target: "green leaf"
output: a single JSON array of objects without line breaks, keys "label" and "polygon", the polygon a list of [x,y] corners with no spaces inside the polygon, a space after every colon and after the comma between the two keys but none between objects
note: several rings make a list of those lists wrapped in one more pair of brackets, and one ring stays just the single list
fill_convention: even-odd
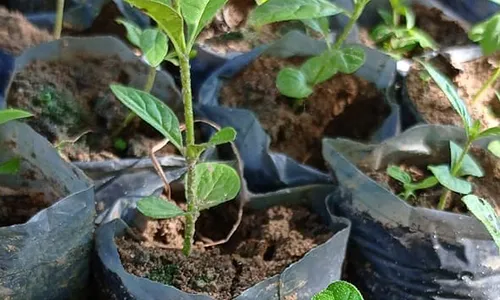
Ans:
[{"label": "green leaf", "polygon": [[0,125],[8,122],[14,120],[18,119],[27,118],[33,116],[31,113],[22,110],[14,109],[6,109],[4,110],[0,110]]},{"label": "green leaf", "polygon": [[279,73],[277,77],[276,83],[277,87],[281,94],[291,98],[302,99],[307,97],[313,93],[313,89],[308,85],[306,76],[299,70],[294,68],[283,68]]},{"label": "green leaf", "polygon": [[410,175],[399,167],[395,165],[389,165],[386,170],[387,174],[394,179],[404,184],[411,183],[412,179]]},{"label": "green leaf", "polygon": [[396,49],[411,49],[406,51],[406,52],[410,51],[415,47],[416,47],[418,43],[416,39],[414,37],[410,36],[406,36],[404,37],[398,37],[400,38],[395,37],[391,38],[390,42],[391,48]]},{"label": "green leaf", "polygon": [[[462,164],[458,172],[457,176],[459,177],[468,176],[483,177],[484,173],[482,169],[468,153],[463,159]],[[454,169],[456,164],[457,164],[459,159],[463,152],[463,148],[462,148],[457,144],[452,141],[450,141],[451,164],[451,168]]]},{"label": "green leaf", "polygon": [[433,187],[439,183],[439,182],[436,177],[432,176],[429,177],[419,182],[415,183],[408,183],[404,185],[405,189],[411,190],[413,191],[425,189]]},{"label": "green leaf", "polygon": [[437,50],[438,46],[436,42],[432,39],[432,37],[425,32],[417,28],[412,28],[409,32],[413,38],[413,39],[419,43],[420,47],[425,49],[428,48],[435,50]]},{"label": "green leaf", "polygon": [[472,119],[463,100],[459,96],[456,88],[450,80],[444,75],[436,69],[430,64],[425,62],[419,61],[425,68],[429,74],[437,84],[447,97],[455,111],[459,114],[463,121],[465,130],[466,130],[468,136],[470,136],[470,129],[473,124]]},{"label": "green leaf", "polygon": [[335,15],[343,12],[343,9],[326,0],[269,0],[264,4],[259,6],[254,9],[249,18],[249,24],[259,27],[271,23],[292,20],[298,20],[311,19]]},{"label": "green leaf", "polygon": [[224,127],[213,135],[210,139],[208,143],[209,145],[214,146],[228,143],[233,142],[236,138],[236,134],[237,134],[235,129],[231,127]]},{"label": "green leaf", "polygon": [[371,31],[370,35],[371,39],[377,43],[383,42],[384,41],[391,37],[393,34],[392,28],[389,26],[384,24],[380,24],[377,26]]},{"label": "green leaf", "polygon": [[218,163],[211,163],[201,163],[195,166],[195,176],[193,182],[196,197],[197,207],[200,211],[218,205],[235,198],[239,192],[241,183],[240,177],[235,169],[227,165]]},{"label": "green leaf", "polygon": [[0,174],[3,175],[11,175],[15,174],[19,172],[20,168],[21,161],[20,158],[14,158],[0,164]]},{"label": "green leaf", "polygon": [[137,209],[143,214],[148,217],[155,219],[167,219],[185,215],[186,213],[176,205],[164,199],[157,197],[153,196],[149,196],[142,199],[138,201],[137,205]]},{"label": "green leaf", "polygon": [[428,168],[438,180],[440,184],[452,191],[461,194],[468,194],[472,191],[472,187],[471,183],[465,180],[458,178],[454,177],[451,173],[449,166],[445,165],[440,165],[438,166],[429,166]]},{"label": "green leaf", "polygon": [[482,49],[484,55],[489,55],[494,53],[500,49],[500,13],[490,18],[487,23],[483,33],[482,38],[479,43]]},{"label": "green leaf", "polygon": [[128,41],[137,47],[141,48],[141,44],[140,42],[142,33],[142,29],[135,24],[134,23],[122,18],[120,18],[116,20],[116,22],[122,25],[126,28]]},{"label": "green leaf", "polygon": [[353,285],[347,282],[343,281],[338,281],[331,284],[324,290],[317,294],[313,296],[312,300],[363,300],[362,296],[358,289]]},{"label": "green leaf", "polygon": [[202,30],[213,18],[219,9],[221,9],[225,4],[228,0],[183,0],[178,2],[180,2],[181,10],[188,28],[188,47],[191,48],[195,41],[197,37]]},{"label": "green leaf", "polygon": [[394,20],[393,19],[393,15],[389,12],[385,10],[381,9],[378,9],[377,11],[379,15],[380,15],[383,20],[385,24],[390,26],[393,25]]},{"label": "green leaf", "polygon": [[462,198],[462,200],[465,204],[471,213],[484,225],[498,247],[500,248],[500,225],[498,217],[493,207],[485,200],[478,197],[474,195],[468,195]]},{"label": "green leaf", "polygon": [[328,19],[329,18],[323,17],[322,18],[306,19],[301,20],[305,25],[323,36],[323,38],[327,39],[330,33],[330,27]]},{"label": "green leaf", "polygon": [[480,121],[478,120],[474,120],[472,125],[469,131],[470,137],[471,140],[475,140],[480,135],[481,125]]},{"label": "green leaf", "polygon": [[168,39],[164,33],[157,29],[147,29],[142,32],[140,43],[140,47],[144,54],[150,66],[157,68],[165,58],[168,52]]},{"label": "green leaf", "polygon": [[486,30],[487,24],[488,26],[489,19],[485,21],[484,21],[473,26],[468,33],[469,39],[470,39],[475,42],[478,42],[482,40],[484,35],[484,33]]},{"label": "green leaf", "polygon": [[488,146],[488,150],[497,157],[500,158],[500,142],[499,140],[495,140],[495,141],[490,142]]},{"label": "green leaf", "polygon": [[500,134],[500,127],[494,127],[487,129],[479,133],[477,137],[475,138],[482,138],[486,137],[499,136]]},{"label": "green leaf", "polygon": [[175,114],[169,107],[152,95],[136,89],[115,84],[111,84],[110,87],[115,96],[126,106],[142,119],[153,127],[166,137],[177,149],[182,152],[183,145],[181,133],[179,126],[179,122]]},{"label": "green leaf", "polygon": [[406,26],[409,30],[415,27],[415,23],[416,19],[414,12],[409,8],[408,7],[404,7],[404,13],[406,21]]},{"label": "green leaf", "polygon": [[330,55],[330,62],[333,68],[337,69],[341,72],[346,74],[350,74],[356,71],[364,64],[365,60],[365,53],[363,48],[359,46],[349,46],[343,48],[339,50],[334,49],[329,51]]},{"label": "green leaf", "polygon": [[269,0],[256,0],[257,5],[261,5],[267,2]]},{"label": "green leaf", "polygon": [[313,86],[329,79],[337,73],[337,69],[331,65],[327,63],[329,56],[327,52],[321,55],[309,58],[300,68],[300,72],[305,76],[307,83]]},{"label": "green leaf", "polygon": [[170,40],[176,49],[184,53],[186,49],[186,46],[184,32],[184,24],[182,16],[165,2],[161,0],[125,0],[130,4],[138,8],[146,11],[147,15],[149,15],[168,36]]}]

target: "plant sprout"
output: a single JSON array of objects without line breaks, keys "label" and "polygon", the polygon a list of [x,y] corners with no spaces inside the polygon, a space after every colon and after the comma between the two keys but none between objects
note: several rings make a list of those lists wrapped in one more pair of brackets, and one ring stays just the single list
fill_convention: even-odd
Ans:
[{"label": "plant sprout", "polygon": [[[10,121],[20,119],[27,118],[33,116],[31,113],[22,110],[12,109],[6,109],[4,110],[0,110],[0,125],[4,124]],[[19,171],[20,165],[20,158],[14,158],[0,164],[0,175],[8,175],[15,174]]]},{"label": "plant sprout", "polygon": [[64,8],[64,4],[65,0],[56,0],[56,18],[54,26],[54,30],[53,34],[55,38],[56,39],[60,39],[63,25]]},{"label": "plant sprout", "polygon": [[453,141],[449,142],[451,160],[449,164],[435,165],[428,166],[429,171],[434,175],[429,177],[417,184],[411,183],[411,178],[409,174],[395,166],[389,166],[387,171],[388,175],[402,183],[404,188],[403,198],[408,199],[408,197],[414,196],[414,190],[421,189],[430,188],[439,184],[445,189],[440,198],[437,209],[442,210],[446,209],[452,192],[463,195],[462,200],[470,211],[478,220],[482,222],[492,237],[496,244],[500,247],[500,220],[492,207],[487,201],[472,194],[473,190],[473,185],[465,179],[470,176],[477,177],[484,177],[484,172],[474,159],[468,154],[474,142],[482,138],[489,137],[500,136],[500,127],[494,127],[482,130],[480,122],[472,119],[463,100],[459,96],[456,87],[453,86],[452,82],[431,65],[425,62],[421,62],[429,74],[448,98],[453,108],[460,116],[462,120],[466,135],[466,142],[463,148]]},{"label": "plant sprout", "polygon": [[[427,33],[415,27],[415,14],[407,4],[405,0],[390,0],[392,10],[392,14],[385,10],[378,10],[383,22],[378,25],[371,31],[370,35],[374,42],[390,55],[398,59],[400,59],[418,46],[424,49],[429,48],[435,50],[437,49],[437,44]],[[405,24],[401,24],[404,16]]]},{"label": "plant sprout", "polygon": [[[300,104],[303,100],[313,93],[314,86],[328,80],[338,72],[352,74],[361,67],[365,60],[365,54],[363,48],[359,46],[342,46],[363,10],[370,0],[356,0],[354,10],[352,14],[327,1],[285,0],[269,0],[268,2],[255,9],[250,19],[253,24],[259,26],[269,23],[292,19],[300,20],[309,28],[321,34],[327,45],[327,50],[317,56],[311,57],[299,68],[288,67],[281,70],[277,76],[276,85],[281,94],[291,98],[298,99],[296,103]],[[339,14],[343,13],[349,16],[350,20],[333,45],[329,42],[330,30],[327,16]]]},{"label": "plant sprout", "polygon": [[[167,142],[172,143],[187,160],[187,170],[185,178],[185,193],[187,204],[186,212],[171,202],[152,196],[140,200],[137,205],[140,212],[149,217],[157,219],[162,219],[185,216],[185,231],[183,252],[187,257],[192,252],[195,230],[195,224],[201,210],[207,209],[233,199],[239,194],[241,181],[237,171],[233,168],[222,163],[199,162],[200,155],[209,147],[232,142],[236,136],[235,130],[229,127],[223,128],[213,135],[208,142],[200,144],[195,143],[190,66],[189,59],[197,37],[201,31],[212,19],[218,10],[223,7],[227,0],[174,0],[170,1],[160,0],[126,0],[131,4],[144,11],[158,24],[164,35],[159,34],[159,31],[151,32],[147,43],[155,44],[160,38],[163,46],[167,43],[162,39],[167,37],[172,45],[180,65],[182,88],[182,96],[184,105],[185,131],[185,142],[182,135],[179,121],[173,111],[166,105],[158,99],[146,92],[132,88],[114,84],[111,88],[116,97],[137,115],[165,136]],[[153,61],[160,62],[164,59],[168,51],[154,47]]]},{"label": "plant sprout", "polygon": [[363,300],[362,296],[358,289],[353,285],[347,282],[343,281],[336,281],[328,286],[326,289],[313,296],[311,300]]}]

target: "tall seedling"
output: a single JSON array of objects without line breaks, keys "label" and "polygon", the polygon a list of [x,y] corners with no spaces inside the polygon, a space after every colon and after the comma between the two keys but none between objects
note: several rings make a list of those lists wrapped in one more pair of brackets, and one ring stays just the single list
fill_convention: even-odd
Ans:
[{"label": "tall seedling", "polygon": [[[25,111],[14,109],[6,109],[4,110],[0,110],[0,125],[4,124],[10,121],[20,119],[31,117],[33,115],[30,113]],[[4,162],[0,162],[0,175],[10,174],[14,174],[18,172],[20,167],[20,158],[14,158]]]},{"label": "tall seedling", "polygon": [[167,140],[175,146],[186,159],[188,165],[185,180],[185,184],[187,207],[186,212],[172,203],[156,197],[148,197],[138,201],[138,208],[144,215],[158,219],[171,218],[181,216],[185,217],[185,232],[183,252],[186,256],[191,253],[195,230],[195,223],[199,215],[200,211],[220,204],[236,197],[239,191],[241,182],[236,170],[224,164],[216,163],[199,163],[199,156],[209,147],[231,142],[235,139],[236,133],[234,129],[226,127],[214,134],[208,142],[200,144],[195,143],[190,70],[189,58],[197,37],[201,31],[212,19],[218,10],[225,4],[227,0],[126,0],[131,4],[146,12],[157,23],[159,28],[165,33],[173,46],[180,66],[182,85],[182,96],[184,104],[185,131],[185,142],[182,136],[178,120],[173,111],[162,102],[147,92],[119,85],[111,85],[111,89],[118,99],[138,116],[147,122],[165,136]]},{"label": "tall seedling", "polygon": [[53,34],[56,39],[60,39],[61,35],[63,24],[64,6],[65,0],[56,0],[56,18],[54,26],[54,32]]}]

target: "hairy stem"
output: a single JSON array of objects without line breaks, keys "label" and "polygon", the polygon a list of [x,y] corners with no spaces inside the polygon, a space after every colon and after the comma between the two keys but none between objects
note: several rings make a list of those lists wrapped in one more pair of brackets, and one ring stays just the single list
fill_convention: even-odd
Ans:
[{"label": "hairy stem", "polygon": [[472,104],[476,103],[483,93],[500,77],[500,67],[498,67],[494,74],[489,78],[487,82],[485,82],[481,88],[476,94],[473,99]]},{"label": "hairy stem", "polygon": [[55,39],[59,39],[61,36],[63,22],[64,6],[64,0],[57,0],[56,7],[56,18],[54,26],[54,30],[53,35],[54,35]]},{"label": "hairy stem", "polygon": [[364,8],[370,0],[360,0],[356,5],[348,23],[344,29],[343,30],[340,36],[337,38],[333,48],[337,49],[341,47],[343,43],[347,38],[352,29],[361,15],[364,9]]},{"label": "hairy stem", "polygon": [[[189,256],[192,250],[192,246],[194,239],[196,221],[199,215],[196,205],[195,188],[194,183],[195,173],[196,157],[189,151],[185,151],[186,158],[188,165],[186,180],[185,184],[186,190],[187,212],[183,251],[184,255]],[[183,53],[179,53],[179,61],[181,73],[182,91],[182,95],[184,106],[186,133],[186,148],[195,145],[194,126],[194,122],[192,100],[191,79],[189,59],[189,54]]]}]

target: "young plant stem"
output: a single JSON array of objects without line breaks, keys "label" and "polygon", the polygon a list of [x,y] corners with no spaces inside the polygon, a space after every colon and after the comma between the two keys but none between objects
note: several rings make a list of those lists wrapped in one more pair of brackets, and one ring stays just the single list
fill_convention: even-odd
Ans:
[{"label": "young plant stem", "polygon": [[56,18],[54,26],[54,30],[53,34],[55,38],[56,39],[60,39],[61,35],[63,22],[64,8],[64,4],[65,0],[57,0],[56,7]]},{"label": "young plant stem", "polygon": [[[194,185],[196,158],[190,151],[185,151],[188,167],[185,184],[186,188],[187,214],[185,218],[186,220],[184,241],[183,250],[184,255],[188,256],[191,254],[195,231],[195,224],[199,214],[196,208],[195,186]],[[182,53],[178,53],[181,74],[182,90],[182,96],[184,105],[184,109],[186,132],[186,148],[192,147],[195,143],[194,128],[194,122],[192,101],[191,78],[189,60],[189,54]]]},{"label": "young plant stem", "polygon": [[[452,170],[451,171],[451,176],[456,177],[461,168],[464,159],[469,151],[471,146],[472,146],[472,140],[469,139],[465,147],[459,157]],[[445,189],[445,191],[441,196],[438,205],[437,209],[439,210],[443,210],[445,209],[447,205],[447,201],[451,194],[451,192],[449,189]]]},{"label": "young plant stem", "polygon": [[472,104],[476,103],[483,93],[500,77],[500,67],[498,67],[493,75],[489,78],[487,82],[485,82],[481,88],[476,94],[473,99]]},{"label": "young plant stem", "polygon": [[361,15],[364,9],[364,8],[369,1],[370,0],[360,0],[356,5],[349,21],[345,28],[343,30],[341,34],[336,40],[335,44],[333,46],[334,49],[339,49],[347,38],[352,29]]}]

